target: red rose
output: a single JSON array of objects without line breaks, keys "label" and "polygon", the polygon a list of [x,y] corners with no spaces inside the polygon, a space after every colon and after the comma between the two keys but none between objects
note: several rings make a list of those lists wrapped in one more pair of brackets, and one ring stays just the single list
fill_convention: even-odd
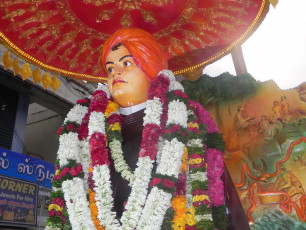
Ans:
[{"label": "red rose", "polygon": [[55,215],[61,217],[62,216],[62,212],[58,211],[56,211]]},{"label": "red rose", "polygon": [[65,200],[64,199],[60,197],[58,197],[54,198],[51,202],[52,204],[56,204],[60,206],[60,207],[64,207],[65,205]]},{"label": "red rose", "polygon": [[55,215],[56,213],[57,212],[53,209],[49,211],[48,215],[51,216]]},{"label": "red rose", "polygon": [[154,178],[153,178],[150,184],[150,187],[152,187],[156,185],[161,183],[161,179],[156,177]]},{"label": "red rose", "polygon": [[76,104],[81,104],[83,100],[81,99],[80,99],[76,101]]},{"label": "red rose", "polygon": [[54,178],[54,180],[59,181],[60,179],[60,175],[55,175]]},{"label": "red rose", "polygon": [[76,165],[78,166],[73,167],[70,171],[70,175],[73,176],[77,176],[82,170],[82,165],[80,164]]},{"label": "red rose", "polygon": [[172,188],[175,184],[175,183],[171,181],[167,178],[165,178],[162,184],[167,187],[170,188]]},{"label": "red rose", "polygon": [[117,122],[118,122],[121,126],[122,120],[123,119],[121,115],[117,114],[116,115],[115,113],[111,115],[108,119],[108,123],[109,125],[113,124]]},{"label": "red rose", "polygon": [[178,125],[173,125],[170,129],[169,131],[173,134],[174,133],[179,131],[180,130],[180,126]]},{"label": "red rose", "polygon": [[69,167],[65,167],[60,173],[60,177],[62,177],[66,175],[70,170],[70,168]]},{"label": "red rose", "polygon": [[76,128],[75,127],[74,124],[70,124],[67,126],[67,130],[72,131]]},{"label": "red rose", "polygon": [[62,129],[63,131],[64,127],[60,127],[57,131],[57,134],[60,135],[62,134]]}]

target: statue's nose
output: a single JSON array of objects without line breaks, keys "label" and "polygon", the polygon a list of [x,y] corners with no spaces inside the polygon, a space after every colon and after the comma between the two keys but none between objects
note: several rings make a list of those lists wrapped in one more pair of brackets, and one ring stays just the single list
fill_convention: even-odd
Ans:
[{"label": "statue's nose", "polygon": [[114,69],[114,76],[121,76],[123,72],[123,71],[122,67],[118,66],[117,65]]}]

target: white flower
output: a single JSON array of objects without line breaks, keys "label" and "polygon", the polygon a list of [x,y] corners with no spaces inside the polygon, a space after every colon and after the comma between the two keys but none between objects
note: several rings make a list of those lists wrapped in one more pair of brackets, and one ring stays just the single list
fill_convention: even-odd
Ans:
[{"label": "white flower", "polygon": [[67,133],[60,135],[59,141],[60,143],[58,151],[58,155],[59,161],[61,167],[66,165],[67,163],[68,165],[68,159],[76,160],[77,163],[80,163],[79,153],[80,151],[79,143],[78,134],[74,132],[70,132],[68,133]]},{"label": "white flower", "polygon": [[140,220],[137,229],[146,230],[159,230],[161,227],[166,211],[170,206],[172,195],[156,187],[153,187],[149,195],[145,206]]},{"label": "white flower", "polygon": [[187,163],[188,167],[187,173],[186,188],[186,195],[187,205],[186,205],[189,209],[193,204],[192,188],[191,181],[190,176],[191,176],[189,172],[189,166]]},{"label": "white flower", "polygon": [[83,178],[85,189],[89,188],[88,187],[88,178],[89,174],[88,170],[90,165],[90,154],[89,145],[89,141],[85,139],[84,138],[81,142],[80,140],[80,152],[79,156],[80,158],[80,162],[81,162],[84,173],[84,180]]},{"label": "white flower", "polygon": [[149,100],[146,102],[146,106],[145,115],[143,123],[144,127],[147,124],[155,124],[160,125],[160,118],[162,114],[163,109],[162,107],[162,103],[161,103],[159,98],[155,97],[154,96],[153,100]]},{"label": "white flower", "polygon": [[124,159],[121,142],[115,139],[110,144],[109,142],[109,147],[111,150],[111,154],[114,161],[114,165],[117,172],[120,172],[122,177],[130,182],[132,182],[135,178],[129,167]]},{"label": "white flower", "polygon": [[187,114],[188,112],[188,116],[195,116],[194,112],[192,111],[194,110],[188,109]]},{"label": "white flower", "polygon": [[83,116],[84,117],[88,110],[89,109],[85,106],[79,105],[81,104],[76,104],[68,113],[64,121],[64,123],[68,121],[73,122],[77,122],[75,123],[81,124],[82,120]]},{"label": "white flower", "polygon": [[168,111],[168,116],[167,125],[172,124],[176,124],[182,126],[182,127],[187,128],[187,124],[188,118],[187,108],[185,104],[184,103],[177,100],[176,100],[169,102]]},{"label": "white flower", "polygon": [[110,174],[109,169],[107,165],[98,165],[93,168],[93,178],[95,186],[94,190],[95,192],[95,197],[96,203],[98,210],[98,218],[101,224],[107,229],[120,229],[120,224],[116,218],[116,214],[112,211],[113,207],[113,200],[110,179]]},{"label": "white flower", "polygon": [[190,139],[192,140],[188,140],[187,146],[194,147],[203,147],[203,143],[201,139]]},{"label": "white flower", "polygon": [[204,215],[195,215],[196,222],[198,222],[202,220],[211,220],[212,222],[212,215],[210,214],[206,214]]},{"label": "white flower", "polygon": [[167,69],[160,71],[158,75],[162,74],[169,78],[170,82],[173,81],[175,81],[175,77],[172,71]]},{"label": "white flower", "polygon": [[184,92],[184,88],[183,87],[176,79],[172,71],[168,70],[163,70],[158,74],[163,74],[168,77],[170,81],[169,90],[169,91],[180,90],[183,92]]},{"label": "white flower", "polygon": [[165,140],[164,146],[163,146],[161,158],[160,162],[157,167],[156,172],[165,175],[171,176],[178,177],[180,167],[181,167],[182,162],[181,160],[184,153],[184,149],[185,145],[177,140],[175,137],[170,143],[168,140]]},{"label": "white flower", "polygon": [[47,226],[46,225],[45,230],[61,230],[61,228],[59,228],[52,226]]},{"label": "white flower", "polygon": [[177,81],[172,81],[171,83],[170,81],[169,91],[180,90],[183,92],[184,92],[184,87]]},{"label": "white flower", "polygon": [[73,229],[76,230],[82,229],[95,230],[95,226],[94,225],[91,217],[91,213],[89,208],[89,204],[86,198],[86,192],[83,187],[83,183],[82,179],[78,178],[74,178],[71,180],[67,180],[62,183],[62,187],[68,211],[70,221]]},{"label": "white flower", "polygon": [[164,143],[164,138],[163,140],[162,136],[159,137],[158,146],[158,150],[156,156],[156,163],[159,164],[160,162],[161,157],[162,153],[162,151]]},{"label": "white flower", "polygon": [[190,174],[190,179],[193,181],[197,181],[195,180],[203,182],[207,180],[208,180],[207,175],[207,173],[205,172],[199,172],[201,171],[194,173]]},{"label": "white flower", "polygon": [[88,127],[88,132],[89,130],[88,136],[90,137],[93,133],[98,132],[105,134],[105,117],[103,113],[101,112],[92,112],[90,115]]},{"label": "white flower", "polygon": [[128,201],[125,207],[127,210],[122,214],[121,221],[124,229],[134,229],[139,221],[140,216],[142,211],[142,209],[145,203],[148,190],[148,186],[151,178],[151,174],[153,166],[153,161],[147,156],[145,157],[140,157],[137,163],[137,167],[134,174],[136,179],[133,181],[132,186],[131,193],[128,199]]}]

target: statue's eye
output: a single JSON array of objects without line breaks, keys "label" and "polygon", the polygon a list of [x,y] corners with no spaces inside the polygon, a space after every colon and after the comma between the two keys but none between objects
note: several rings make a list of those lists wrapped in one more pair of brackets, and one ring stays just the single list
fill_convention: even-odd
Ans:
[{"label": "statue's eye", "polygon": [[108,67],[107,69],[108,73],[112,73],[114,69],[113,67]]},{"label": "statue's eye", "polygon": [[132,65],[132,63],[131,62],[126,60],[127,61],[124,61],[123,65],[126,67],[128,67]]}]

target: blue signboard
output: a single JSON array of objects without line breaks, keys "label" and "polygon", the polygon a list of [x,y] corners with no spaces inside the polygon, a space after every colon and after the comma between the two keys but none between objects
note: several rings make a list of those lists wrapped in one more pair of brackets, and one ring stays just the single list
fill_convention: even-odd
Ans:
[{"label": "blue signboard", "polygon": [[37,221],[37,208],[38,186],[36,183],[26,181],[11,177],[0,175],[0,224],[18,225],[22,225],[35,226]]},{"label": "blue signboard", "polygon": [[22,179],[27,181],[31,181],[38,184],[40,186],[51,188],[52,186],[52,181],[54,177],[54,165],[48,162],[40,160],[36,158],[30,157],[29,156],[14,152],[1,148],[0,149],[0,175],[5,175],[13,177]]}]

